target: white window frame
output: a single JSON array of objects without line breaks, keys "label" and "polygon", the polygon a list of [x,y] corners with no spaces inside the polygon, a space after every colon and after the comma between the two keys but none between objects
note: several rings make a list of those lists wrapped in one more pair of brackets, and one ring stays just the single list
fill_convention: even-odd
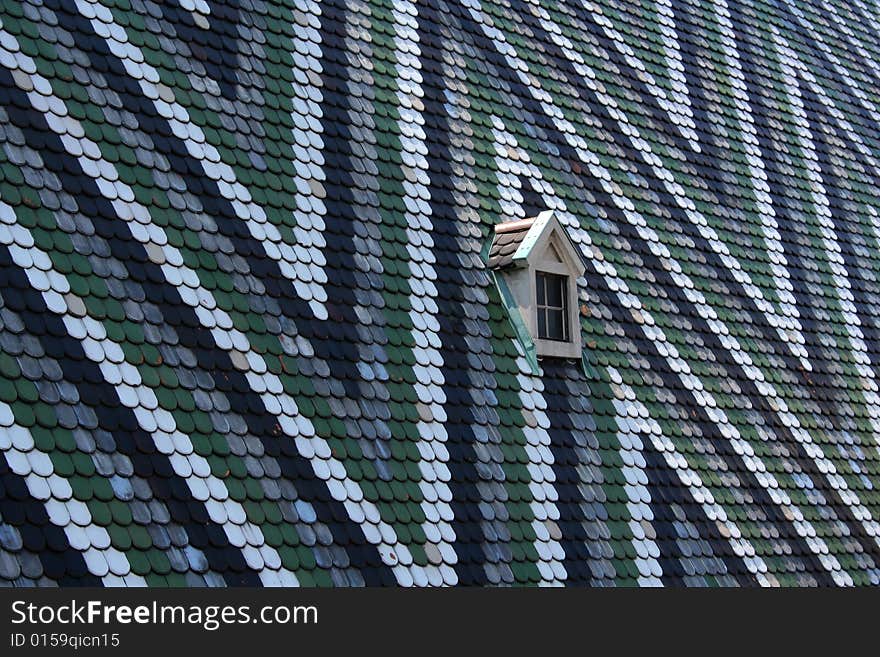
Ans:
[{"label": "white window frame", "polygon": [[[550,272],[539,269],[535,270],[536,301],[535,307],[537,322],[537,338],[563,342],[571,340],[571,324],[567,315],[569,310],[568,289],[570,282],[570,277],[566,274],[559,272]],[[561,338],[554,338],[541,336],[541,316],[544,312],[544,332],[549,333],[550,322],[548,321],[550,313],[562,315],[561,332]],[[551,291],[558,283],[562,288],[559,305],[552,305],[550,301]],[[543,281],[544,304],[541,303],[542,281]]]},{"label": "white window frame", "polygon": [[[565,258],[565,250],[557,234],[551,234],[541,252],[536,254],[534,259],[530,258],[528,267],[530,308],[520,308],[527,320],[527,325],[536,347],[536,356],[541,357],[580,358],[581,350],[579,311],[577,292],[577,279],[580,273],[573,269],[571,263],[559,262],[548,257],[552,246]],[[560,275],[566,277],[566,297],[564,301],[567,312],[566,321],[568,329],[568,339],[563,341],[538,338],[537,305],[537,276],[538,272]]]}]

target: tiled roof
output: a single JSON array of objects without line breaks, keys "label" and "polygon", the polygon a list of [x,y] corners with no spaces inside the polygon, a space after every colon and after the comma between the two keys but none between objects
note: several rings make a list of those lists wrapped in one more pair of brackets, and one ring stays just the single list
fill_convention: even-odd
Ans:
[{"label": "tiled roof", "polygon": [[[563,0],[558,2],[467,0],[5,0],[0,15],[0,584],[29,585],[758,585],[877,584],[880,579],[880,260],[878,255],[880,67],[876,6],[863,0]],[[551,208],[570,233],[587,267],[580,295],[584,360],[527,361],[483,257],[495,223],[535,216]]]}]

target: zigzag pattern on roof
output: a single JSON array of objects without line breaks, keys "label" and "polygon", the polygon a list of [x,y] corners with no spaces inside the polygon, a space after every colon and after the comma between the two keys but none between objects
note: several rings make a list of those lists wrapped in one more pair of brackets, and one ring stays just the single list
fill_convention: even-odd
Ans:
[{"label": "zigzag pattern on roof", "polygon": [[[880,583],[880,260],[878,5],[868,0],[641,0],[426,0],[4,0],[0,9],[0,583],[14,586],[717,585],[863,585]],[[526,360],[483,257],[494,224],[531,216],[550,208],[568,229],[588,268],[579,288],[584,362],[545,359],[536,373]]]}]

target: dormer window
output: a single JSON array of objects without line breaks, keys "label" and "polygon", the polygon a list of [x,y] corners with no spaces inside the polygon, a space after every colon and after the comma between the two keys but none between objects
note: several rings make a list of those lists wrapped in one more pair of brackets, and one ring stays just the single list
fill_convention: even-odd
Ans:
[{"label": "dormer window", "polygon": [[552,211],[546,211],[533,218],[497,224],[490,249],[488,266],[495,271],[506,297],[511,298],[533,343],[537,357],[580,358],[581,350],[577,297],[577,280],[585,270],[577,250]]}]

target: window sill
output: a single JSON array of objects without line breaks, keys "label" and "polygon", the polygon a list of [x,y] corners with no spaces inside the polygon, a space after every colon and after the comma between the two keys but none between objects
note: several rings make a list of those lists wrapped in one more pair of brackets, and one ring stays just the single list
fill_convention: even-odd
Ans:
[{"label": "window sill", "polygon": [[574,342],[567,342],[539,339],[535,339],[536,356],[540,359],[546,357],[557,358],[580,359],[582,355],[580,345]]}]

